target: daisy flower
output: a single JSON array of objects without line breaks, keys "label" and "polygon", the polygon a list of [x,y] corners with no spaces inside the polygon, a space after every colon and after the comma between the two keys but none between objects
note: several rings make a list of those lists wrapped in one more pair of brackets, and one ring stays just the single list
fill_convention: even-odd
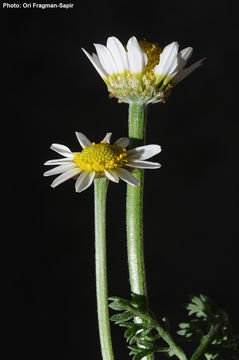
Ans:
[{"label": "daisy flower", "polygon": [[172,88],[202,64],[203,59],[196,62],[189,67],[185,68],[186,63],[192,54],[193,48],[188,47],[180,51],[178,42],[173,42],[162,49],[156,44],[145,41],[138,41],[133,35],[129,40],[125,48],[116,37],[108,37],[106,46],[99,44],[94,44],[96,52],[91,55],[84,49],[82,49],[106,84],[111,97],[117,97],[120,102],[131,103],[139,103],[144,104],[161,102],[165,102]]},{"label": "daisy flower", "polygon": [[160,167],[160,163],[145,161],[161,151],[160,145],[146,145],[130,150],[125,150],[129,143],[129,139],[125,137],[119,138],[112,146],[110,143],[112,133],[107,133],[104,139],[99,143],[92,142],[82,133],[76,131],[76,136],[83,150],[79,152],[73,152],[66,146],[59,144],[52,144],[51,149],[63,156],[63,158],[48,161],[43,165],[58,165],[52,169],[45,172],[43,176],[60,175],[50,184],[53,188],[71,178],[76,178],[75,188],[77,192],[81,192],[89,187],[95,178],[105,177],[114,182],[118,183],[120,179],[133,186],[139,185],[138,181],[129,170],[133,168],[142,169],[156,169]]}]

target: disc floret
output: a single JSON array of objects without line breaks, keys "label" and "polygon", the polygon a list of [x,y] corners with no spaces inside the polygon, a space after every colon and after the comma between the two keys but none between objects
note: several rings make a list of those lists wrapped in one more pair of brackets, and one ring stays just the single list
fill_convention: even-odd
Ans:
[{"label": "disc floret", "polygon": [[73,161],[80,167],[82,171],[86,171],[90,172],[95,171],[98,178],[99,177],[104,176],[104,170],[113,170],[119,167],[124,167],[128,162],[127,157],[127,153],[126,149],[122,147],[115,144],[113,145],[107,143],[102,141],[97,144],[93,142],[91,146],[86,147],[80,152],[74,154]]}]

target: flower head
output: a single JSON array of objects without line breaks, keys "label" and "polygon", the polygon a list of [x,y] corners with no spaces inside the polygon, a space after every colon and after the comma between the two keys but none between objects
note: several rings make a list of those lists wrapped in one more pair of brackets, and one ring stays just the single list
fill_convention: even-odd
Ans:
[{"label": "flower head", "polygon": [[108,37],[106,46],[99,44],[94,44],[97,52],[91,55],[84,49],[82,49],[106,84],[111,96],[117,98],[122,102],[131,103],[135,102],[144,104],[161,102],[165,102],[172,88],[202,64],[203,59],[186,68],[183,68],[192,54],[193,49],[190,46],[180,51],[178,42],[173,42],[162,49],[156,44],[145,41],[138,41],[134,36],[129,39],[126,47],[115,37]]},{"label": "flower head", "polygon": [[80,192],[88,188],[92,183],[95,178],[105,177],[114,182],[118,183],[120,178],[131,185],[136,186],[140,184],[130,171],[130,168],[147,169],[155,169],[160,167],[159,163],[146,161],[145,160],[159,153],[162,149],[157,145],[149,145],[143,146],[127,151],[126,148],[129,143],[129,139],[125,137],[118,139],[112,146],[110,143],[112,133],[107,133],[104,139],[99,143],[91,142],[86,136],[79,132],[76,133],[77,138],[83,149],[79,152],[73,152],[66,146],[58,144],[52,144],[51,149],[63,156],[63,158],[48,161],[43,165],[58,165],[52,169],[45,172],[43,176],[48,176],[60,174],[51,184],[53,188],[71,178],[77,178],[75,185],[76,192]]}]

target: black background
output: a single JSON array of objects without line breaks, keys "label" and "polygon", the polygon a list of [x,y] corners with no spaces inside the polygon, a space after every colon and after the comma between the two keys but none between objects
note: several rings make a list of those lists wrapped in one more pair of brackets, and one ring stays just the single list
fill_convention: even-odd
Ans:
[{"label": "black background", "polygon": [[[235,78],[238,68],[235,10],[230,1],[195,1],[107,2],[74,2],[74,9],[3,9],[2,71],[4,76],[4,109],[2,139],[6,162],[3,171],[6,185],[2,190],[6,198],[7,252],[9,278],[7,316],[9,320],[9,359],[20,353],[27,359],[80,359],[87,350],[87,358],[100,358],[95,301],[93,211],[93,187],[80,194],[74,193],[74,181],[69,181],[53,190],[49,185],[54,178],[43,178],[44,162],[57,156],[48,148],[54,142],[65,144],[74,152],[80,149],[74,134],[76,130],[84,133],[93,141],[101,140],[106,132],[113,131],[113,140],[127,135],[127,104],[118,104],[115,99],[109,100],[105,85],[80,48],[93,52],[93,43],[105,43],[108,36],[117,36],[124,44],[132,36],[157,42],[162,46],[177,40],[181,47],[192,46],[194,51],[192,62],[207,56],[205,64],[176,87],[165,105],[154,104],[149,109],[147,132],[147,143],[156,143],[162,145],[162,153],[154,159],[163,165],[158,171],[147,171],[145,185],[145,250],[149,297],[152,310],[159,316],[168,315],[174,328],[184,317],[183,305],[191,293],[202,293],[211,297],[228,312],[235,330],[239,332],[238,317],[238,263],[237,186],[238,149],[237,82]],[[129,297],[127,267],[124,211],[125,183],[110,183],[108,195],[108,247],[109,295]],[[116,357],[128,357],[121,330],[113,326]]]}]

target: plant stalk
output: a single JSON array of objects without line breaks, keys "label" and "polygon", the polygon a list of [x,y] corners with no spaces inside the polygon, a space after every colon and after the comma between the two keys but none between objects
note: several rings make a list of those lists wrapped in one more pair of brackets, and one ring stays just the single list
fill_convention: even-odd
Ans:
[{"label": "plant stalk", "polygon": [[113,350],[112,345],[110,327],[108,304],[107,274],[106,242],[106,202],[108,183],[108,179],[102,178],[94,179],[94,195],[95,227],[95,255],[96,277],[96,290],[97,302],[98,322],[101,350],[103,360],[114,360]]},{"label": "plant stalk", "polygon": [[[126,213],[127,237],[128,263],[131,292],[141,295],[147,298],[146,276],[145,272],[144,253],[143,222],[143,204],[144,182],[144,174],[143,170],[135,169],[132,174],[140,181],[140,185],[135,187],[127,184]],[[140,146],[144,145],[145,139],[146,115],[146,109],[144,105],[138,104],[129,104],[129,116],[128,120],[130,144],[131,147]]]},{"label": "plant stalk", "polygon": [[214,337],[217,332],[220,325],[221,324],[219,324],[215,326],[211,326],[211,328],[207,335],[203,336],[200,343],[198,347],[195,351],[190,360],[199,360],[202,358],[206,351],[208,346],[211,344]]},{"label": "plant stalk", "polygon": [[[129,275],[131,291],[132,292],[143,296],[145,301],[145,306],[148,307],[147,292],[145,267],[144,254],[143,218],[143,206],[144,184],[144,171],[139,169],[134,169],[133,174],[141,184],[135,187],[127,184],[126,211],[127,241],[128,263]],[[146,119],[146,106],[141,104],[134,103],[129,105],[128,128],[130,143],[130,147],[135,147],[144,145],[145,141]],[[143,359],[151,360],[155,357],[151,354]],[[140,322],[140,318],[135,318],[135,322]]]},{"label": "plant stalk", "polygon": [[178,357],[179,360],[187,360],[187,358],[184,352],[175,342],[169,333],[160,326],[158,323],[155,327],[159,334],[168,345],[169,345],[171,353]]}]

